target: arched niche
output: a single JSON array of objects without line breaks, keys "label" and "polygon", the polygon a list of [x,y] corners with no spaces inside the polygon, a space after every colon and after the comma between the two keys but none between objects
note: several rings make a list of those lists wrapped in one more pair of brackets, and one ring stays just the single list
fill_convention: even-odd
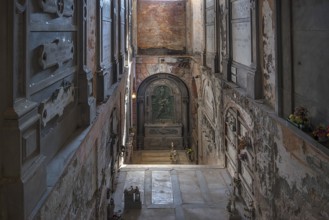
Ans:
[{"label": "arched niche", "polygon": [[173,75],[165,73],[159,73],[146,78],[140,85],[137,92],[137,145],[138,149],[150,149],[154,150],[169,149],[173,141],[175,149],[183,149],[185,145],[188,145],[189,130],[189,93],[186,84],[179,78]]}]

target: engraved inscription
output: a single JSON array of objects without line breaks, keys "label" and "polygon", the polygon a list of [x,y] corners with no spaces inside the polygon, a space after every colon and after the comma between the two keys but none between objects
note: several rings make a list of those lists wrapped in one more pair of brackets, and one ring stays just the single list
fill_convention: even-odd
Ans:
[{"label": "engraved inscription", "polygon": [[232,3],[232,19],[250,18],[250,4],[249,0],[240,0]]},{"label": "engraved inscription", "polygon": [[251,63],[251,30],[250,23],[248,22],[245,22],[241,23],[233,23],[232,26],[232,40],[233,48],[232,46],[233,52],[233,60],[239,63],[249,66]]},{"label": "engraved inscription", "polygon": [[61,87],[60,87],[53,93],[51,97],[41,103],[41,109],[42,125],[45,126],[52,119],[56,116],[60,116],[63,114],[64,108],[72,102],[74,101],[74,97],[75,93],[74,88],[74,83],[64,82]]},{"label": "engraved inscription", "polygon": [[44,12],[55,14],[57,14],[58,17],[66,16],[67,17],[72,17],[74,12],[74,5],[73,0],[39,0],[41,6]]},{"label": "engraved inscription", "polygon": [[61,41],[57,39],[51,43],[46,43],[48,44],[41,45],[41,51],[40,55],[39,62],[42,68],[45,69],[56,65],[60,66],[65,62],[69,60],[73,59],[74,49],[73,43],[70,41]]},{"label": "engraved inscription", "polygon": [[174,129],[166,128],[162,128],[164,129],[150,129],[149,133],[153,135],[165,135],[172,134],[170,135],[177,134],[178,134],[178,130]]}]

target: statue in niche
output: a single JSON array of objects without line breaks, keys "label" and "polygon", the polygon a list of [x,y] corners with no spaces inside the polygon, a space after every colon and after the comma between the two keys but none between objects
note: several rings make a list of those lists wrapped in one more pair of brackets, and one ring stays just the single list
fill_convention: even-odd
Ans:
[{"label": "statue in niche", "polygon": [[152,112],[153,118],[154,120],[165,119],[173,119],[173,97],[174,96],[170,95],[170,90],[167,86],[161,85],[154,90],[152,97]]}]

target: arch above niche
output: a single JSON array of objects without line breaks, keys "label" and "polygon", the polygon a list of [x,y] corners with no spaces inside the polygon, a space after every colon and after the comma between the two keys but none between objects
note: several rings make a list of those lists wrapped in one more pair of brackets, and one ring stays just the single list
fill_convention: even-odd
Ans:
[{"label": "arch above niche", "polygon": [[188,139],[190,131],[189,126],[189,94],[187,86],[181,79],[174,75],[166,73],[159,73],[147,77],[140,85],[137,92],[137,145],[138,149],[169,149],[172,141],[176,149],[183,149],[185,145],[188,145]]}]

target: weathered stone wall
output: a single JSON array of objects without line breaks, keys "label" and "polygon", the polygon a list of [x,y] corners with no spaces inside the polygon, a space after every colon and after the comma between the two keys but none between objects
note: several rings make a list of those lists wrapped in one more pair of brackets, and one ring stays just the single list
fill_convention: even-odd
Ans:
[{"label": "weathered stone wall", "polygon": [[204,48],[204,28],[203,21],[204,23],[203,12],[203,5],[202,1],[191,1],[192,7],[192,17],[191,17],[188,19],[192,21],[192,40],[193,54],[199,54],[199,55],[203,52]]},{"label": "weathered stone wall", "polygon": [[244,121],[251,121],[251,133],[249,137],[251,138],[256,160],[254,161],[252,173],[253,183],[254,201],[258,219],[324,219],[328,218],[329,199],[327,190],[329,186],[327,177],[328,171],[328,150],[316,142],[310,137],[294,127],[284,120],[278,118],[274,112],[265,105],[258,104],[242,95],[239,91],[230,87],[224,87],[224,108],[230,106],[240,110],[242,118],[249,118]]},{"label": "weathered stone wall", "polygon": [[261,28],[262,26],[261,34],[262,32],[262,42],[261,46],[263,55],[260,63],[262,67],[263,77],[263,84],[264,98],[270,106],[274,108],[275,104],[276,96],[276,86],[275,81],[276,77],[275,75],[277,70],[276,65],[276,51],[275,53],[276,45],[275,41],[276,39],[276,26],[275,5],[275,0],[266,0],[260,1],[261,7],[260,5],[262,17],[261,21],[262,23]]},{"label": "weathered stone wall", "polygon": [[[260,104],[247,97],[242,90],[215,77],[205,70],[202,75],[202,80],[210,82],[208,90],[212,90],[218,114],[216,120],[209,119],[209,110],[205,100],[212,95],[204,96],[199,103],[199,129],[200,133],[199,140],[199,163],[210,164],[224,164],[224,154],[226,154],[225,135],[225,113],[230,107],[239,111],[239,116],[248,129],[247,134],[251,144],[251,152],[246,154],[246,158],[242,159],[232,158],[243,167],[247,162],[250,175],[236,170],[230,171],[232,177],[239,173],[240,179],[245,178],[245,185],[250,181],[251,196],[245,196],[242,190],[242,196],[247,202],[252,201],[256,212],[256,219],[327,219],[329,215],[328,211],[329,197],[327,190],[329,186],[328,173],[329,151],[307,134],[299,130],[283,119],[278,117],[272,108],[265,104]],[[217,150],[211,152],[209,148],[209,141],[204,142],[205,136],[203,132],[207,134],[207,138],[211,137],[211,127],[217,128],[212,131],[216,137],[215,142]],[[244,152],[237,150],[236,155]]]},{"label": "weathered stone wall", "polygon": [[[240,87],[223,79],[226,75],[223,61],[226,57],[227,53],[227,18],[228,11],[224,1],[219,1],[219,18],[220,74],[215,74],[209,69],[202,66],[200,60],[195,59],[194,70],[198,68],[200,73],[200,78],[195,78],[198,98],[198,141],[199,145],[198,154],[198,163],[211,164],[222,164],[226,166],[233,179],[236,179],[237,192],[246,203],[237,206],[242,215],[250,215],[254,210],[256,219],[329,219],[329,196],[328,192],[329,184],[328,174],[329,170],[329,150],[315,140],[308,134],[296,128],[284,119],[279,117],[276,111],[278,106],[277,85],[278,81],[277,52],[277,20],[275,8],[277,2],[270,0],[258,1],[259,14],[257,20],[260,24],[258,32],[260,37],[259,46],[259,72],[262,78],[262,100],[255,100],[248,97],[246,89]],[[248,209],[252,212],[248,212],[242,208]],[[247,142],[243,144],[244,137]]]},{"label": "weathered stone wall", "polygon": [[[51,185],[45,202],[43,203],[36,216],[37,219],[93,219],[97,217],[100,219],[105,219],[107,214],[107,206],[111,192],[115,186],[114,181],[116,171],[117,171],[120,158],[117,150],[121,142],[120,139],[122,132],[118,130],[118,122],[123,121],[118,111],[120,103],[124,102],[120,98],[121,94],[124,94],[126,86],[126,76],[120,82],[115,95],[111,96],[107,102],[98,107],[98,115],[92,126],[85,131],[79,136],[73,140],[67,145],[77,145],[77,150],[72,152],[72,157],[68,156],[69,152],[65,148],[63,153],[59,153],[59,157],[53,160],[54,166],[54,170],[49,174],[49,178],[55,178],[51,176],[55,174],[56,168],[60,167],[65,168],[55,185]],[[111,127],[114,122],[116,128]],[[117,135],[113,137],[113,131]],[[113,113],[118,114],[113,117]],[[111,153],[109,148],[113,148]]]},{"label": "weathered stone wall", "polygon": [[224,158],[222,146],[220,137],[222,130],[220,129],[222,123],[221,110],[223,107],[220,99],[221,93],[219,82],[211,71],[202,67],[201,68],[202,73],[200,79],[200,87],[198,103],[198,122],[199,126],[198,143],[198,164],[213,164],[220,165],[224,166]]},{"label": "weathered stone wall", "polygon": [[186,49],[186,4],[185,0],[169,1],[149,1],[139,0],[137,7],[137,36],[138,54],[180,54],[185,53]]}]

